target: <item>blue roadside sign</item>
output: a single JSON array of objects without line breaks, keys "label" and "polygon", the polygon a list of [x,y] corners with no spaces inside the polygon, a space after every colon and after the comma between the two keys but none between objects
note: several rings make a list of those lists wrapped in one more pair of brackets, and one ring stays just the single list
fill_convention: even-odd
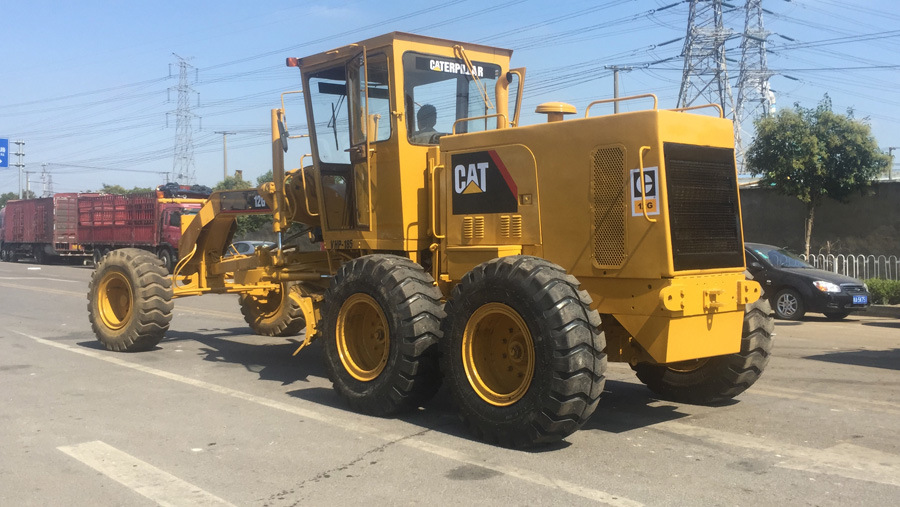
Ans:
[{"label": "blue roadside sign", "polygon": [[9,140],[7,139],[0,138],[0,168],[9,168]]}]

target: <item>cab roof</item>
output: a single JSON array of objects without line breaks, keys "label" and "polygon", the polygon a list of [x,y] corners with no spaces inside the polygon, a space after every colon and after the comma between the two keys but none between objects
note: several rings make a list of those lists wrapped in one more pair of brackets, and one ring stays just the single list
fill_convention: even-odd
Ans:
[{"label": "cab roof", "polygon": [[514,50],[433,37],[397,31],[392,32],[320,53],[297,59],[300,67],[311,65],[316,65],[326,62],[333,61],[358,50],[361,46],[369,50],[390,46],[396,41],[425,44],[451,48],[456,45],[460,45],[468,51],[498,55],[510,58]]}]

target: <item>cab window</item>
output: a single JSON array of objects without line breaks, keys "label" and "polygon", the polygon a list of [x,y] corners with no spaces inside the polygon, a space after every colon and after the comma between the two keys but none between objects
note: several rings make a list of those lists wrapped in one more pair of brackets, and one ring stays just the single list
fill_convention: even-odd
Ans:
[{"label": "cab window", "polygon": [[[496,113],[495,109],[489,109],[476,83],[465,64],[461,60],[407,51],[402,58],[404,73],[404,99],[407,113],[406,117],[409,140],[414,145],[433,145],[438,143],[441,136],[452,132],[454,122],[460,119],[484,116]],[[472,67],[483,87],[492,95],[501,71],[499,65],[473,61]],[[484,119],[457,124],[457,133],[484,131],[497,123]]]},{"label": "cab window", "polygon": [[[365,166],[351,159],[351,149],[367,139],[377,150],[377,143],[390,139],[392,135],[389,74],[386,54],[368,55],[364,66],[361,58],[310,75],[306,87],[313,119],[310,129],[316,149],[322,183],[325,219],[327,226],[332,229],[368,228],[368,210],[362,208],[361,203],[368,203],[368,187]],[[366,91],[366,100],[360,99]]]}]

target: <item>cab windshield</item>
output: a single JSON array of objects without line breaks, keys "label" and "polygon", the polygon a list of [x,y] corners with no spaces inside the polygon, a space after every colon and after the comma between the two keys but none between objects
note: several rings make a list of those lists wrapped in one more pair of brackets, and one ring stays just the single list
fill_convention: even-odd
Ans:
[{"label": "cab windshield", "polygon": [[[438,143],[440,137],[453,132],[453,123],[460,119],[478,117],[495,114],[496,110],[489,107],[466,65],[462,60],[407,51],[403,56],[404,88],[407,127],[410,143],[420,145],[433,145]],[[472,68],[484,89],[492,95],[501,72],[500,65],[473,61]],[[488,118],[459,123],[455,132],[460,133],[483,131],[492,128]],[[496,126],[496,120],[491,118],[492,124]]]},{"label": "cab windshield", "polygon": [[762,259],[768,262],[777,268],[790,268],[813,269],[815,268],[806,262],[799,256],[785,249],[764,249],[754,248],[752,251]]}]

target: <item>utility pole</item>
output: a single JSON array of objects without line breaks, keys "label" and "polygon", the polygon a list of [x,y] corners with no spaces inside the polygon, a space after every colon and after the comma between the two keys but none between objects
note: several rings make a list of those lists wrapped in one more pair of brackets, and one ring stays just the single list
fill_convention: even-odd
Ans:
[{"label": "utility pole", "polygon": [[31,193],[30,182],[31,184],[30,175],[36,173],[33,171],[24,171],[25,177],[25,188],[24,193],[27,198]]},{"label": "utility pole", "polygon": [[223,173],[225,179],[228,175],[227,172],[227,135],[235,135],[237,132],[221,131],[217,131],[214,133],[223,135]]},{"label": "utility pole", "polygon": [[764,29],[762,0],[746,0],[745,24],[741,45],[742,56],[738,84],[738,96],[734,118],[738,171],[744,173],[744,128],[752,124],[755,117],[773,115],[775,111],[775,96],[770,88],[769,79],[772,74],[767,67],[766,42],[770,33]]},{"label": "utility pole", "polygon": [[52,197],[54,193],[53,190],[52,174],[47,171],[46,166],[49,164],[45,163],[42,163],[42,171],[41,175],[42,189],[42,197]]},{"label": "utility pole", "polygon": [[888,170],[888,174],[889,180],[892,180],[892,170],[894,158],[893,154],[893,150],[900,149],[900,147],[890,147],[888,148],[890,159]]},{"label": "utility pole", "polygon": [[[614,98],[619,98],[619,70],[630,71],[634,69],[631,67],[624,67],[612,65],[613,66],[605,66],[605,68],[613,70],[614,84],[613,90],[614,94]],[[614,114],[619,113],[619,102],[614,100]]]},{"label": "utility pole", "polygon": [[19,186],[19,199],[23,199],[22,175],[25,165],[23,161],[23,157],[25,156],[24,149],[25,144],[24,140],[18,140],[13,143],[17,145],[17,151],[15,154],[18,158],[17,163],[12,165],[18,168]]},{"label": "utility pole", "polygon": [[728,78],[725,54],[725,42],[733,36],[731,31],[724,28],[722,10],[724,0],[690,0],[688,26],[683,50],[684,66],[677,107],[684,108],[699,104],[711,103],[719,105],[726,117],[733,116],[734,106],[732,93]]},{"label": "utility pole", "polygon": [[178,93],[178,106],[175,112],[176,118],[176,139],[174,153],[174,160],[172,172],[172,179],[176,182],[180,181],[189,185],[195,183],[194,162],[194,148],[192,138],[192,119],[198,115],[191,112],[190,98],[194,92],[189,79],[188,72],[192,67],[185,58],[173,53],[178,58],[179,74],[179,84],[175,88]]}]

